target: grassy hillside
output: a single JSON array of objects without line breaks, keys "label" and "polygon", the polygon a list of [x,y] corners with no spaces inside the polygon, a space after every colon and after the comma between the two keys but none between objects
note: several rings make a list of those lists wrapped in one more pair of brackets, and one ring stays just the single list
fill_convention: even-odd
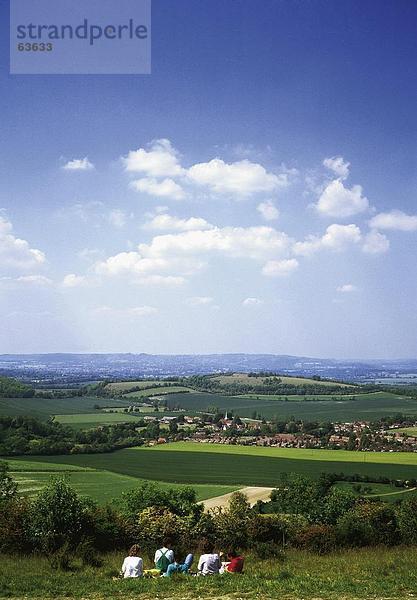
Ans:
[{"label": "grassy hillside", "polygon": [[[127,449],[108,454],[32,457],[31,461],[41,463],[68,464],[113,472],[134,477],[176,483],[196,484],[250,486],[254,485],[272,487],[279,481],[281,473],[297,472],[316,478],[321,472],[385,476],[392,478],[413,478],[417,476],[417,453],[363,453],[342,451],[269,448],[179,443],[149,448],[137,448]],[[17,465],[20,459],[15,458],[13,463]]]},{"label": "grassy hillside", "polygon": [[[403,599],[413,597],[417,588],[417,554],[413,548],[388,548],[346,550],[322,556],[298,550],[289,550],[281,561],[276,558],[262,561],[250,554],[246,556],[245,574],[241,576],[182,577],[130,580],[113,580],[120,568],[124,557],[123,553],[114,553],[103,556],[103,565],[97,568],[79,566],[75,572],[53,571],[46,558],[36,557],[1,557],[0,586],[2,597],[17,598],[61,599],[110,600],[189,600],[199,598],[218,600],[246,599],[269,600],[297,600],[301,599],[356,600],[360,598],[378,598]],[[151,567],[149,560],[145,558],[145,567]]]},{"label": "grassy hillside", "polygon": [[[244,373],[235,373],[228,375],[221,375],[212,377],[212,379],[223,385],[232,385],[236,383],[242,384],[255,385],[260,384],[267,378],[264,376],[254,377]],[[290,385],[322,385],[332,387],[336,385],[342,387],[356,387],[352,384],[343,384],[332,381],[321,380],[299,377],[294,377],[278,375],[279,378],[283,384]]]}]

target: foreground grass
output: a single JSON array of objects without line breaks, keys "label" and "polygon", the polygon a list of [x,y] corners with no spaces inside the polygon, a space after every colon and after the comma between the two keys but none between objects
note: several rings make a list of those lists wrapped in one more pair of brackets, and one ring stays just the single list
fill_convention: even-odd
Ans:
[{"label": "foreground grass", "polygon": [[261,600],[284,598],[290,600],[303,598],[328,599],[387,598],[404,599],[413,596],[417,587],[417,555],[414,549],[400,547],[393,549],[379,548],[344,551],[324,556],[293,550],[289,551],[282,562],[275,559],[261,561],[250,555],[246,559],[245,574],[241,576],[230,575],[207,578],[196,578],[188,576],[179,576],[169,579],[112,580],[120,568],[123,556],[115,553],[104,556],[103,566],[99,568],[76,568],[71,572],[53,571],[46,559],[37,557],[0,557],[0,598],[79,598],[95,600],[128,599],[187,599],[196,598]]}]

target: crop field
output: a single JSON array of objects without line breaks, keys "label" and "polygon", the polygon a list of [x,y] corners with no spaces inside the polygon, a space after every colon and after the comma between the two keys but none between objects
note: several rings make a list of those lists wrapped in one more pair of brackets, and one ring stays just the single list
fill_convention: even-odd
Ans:
[{"label": "crop field", "polygon": [[62,415],[56,415],[54,420],[64,425],[68,425],[77,429],[91,428],[100,425],[109,425],[119,423],[135,422],[141,417],[141,413],[134,413],[114,412],[116,413],[101,412],[97,412],[91,413],[81,413]]},{"label": "crop field", "polygon": [[58,398],[50,399],[37,397],[29,398],[0,398],[0,416],[10,416],[29,415],[44,420],[53,415],[60,414],[90,413],[94,411],[94,406],[98,404],[102,407],[128,407],[131,403],[127,401],[112,398],[85,396],[66,398]]},{"label": "crop field", "polygon": [[307,401],[287,402],[280,400],[281,396],[254,395],[254,397],[234,396],[229,396],[213,393],[194,393],[167,395],[168,407],[178,405],[187,410],[206,412],[207,408],[215,406],[220,410],[232,410],[241,417],[252,417],[254,411],[269,419],[285,420],[293,416],[297,419],[304,419],[314,421],[337,421],[372,420],[402,412],[407,415],[417,415],[417,400],[396,394],[381,391],[373,393],[355,395],[356,400],[349,400],[335,401],[333,397],[340,398],[337,394],[325,397],[325,399],[317,401]]},{"label": "crop field", "polygon": [[[249,375],[244,373],[234,373],[230,375],[221,375],[212,377],[213,380],[217,381],[223,385],[237,384],[259,385],[267,377],[249,377]],[[306,378],[285,376],[277,375],[284,385],[318,385],[333,386],[338,385],[341,387],[356,387],[352,384],[343,384],[331,381],[310,379]]]},{"label": "crop field", "polygon": [[417,427],[406,427],[404,428],[389,430],[393,433],[401,433],[405,434],[409,436],[417,436]]},{"label": "crop field", "polygon": [[[315,450],[251,447],[180,442],[155,447],[126,449],[107,454],[103,454],[31,457],[31,461],[43,464],[48,463],[86,467],[98,470],[105,470],[133,477],[176,483],[196,484],[274,487],[278,482],[282,473],[296,472],[317,478],[321,472],[353,474],[365,474],[373,476],[386,476],[393,479],[417,477],[417,453],[373,453],[351,452],[340,450]],[[15,465],[21,459],[15,458]]]},{"label": "crop field", "polygon": [[[79,494],[90,497],[100,503],[106,503],[119,496],[124,492],[133,489],[144,482],[144,479],[105,470],[97,470],[82,466],[49,462],[15,459],[7,459],[11,470],[11,474],[18,484],[20,493],[29,497],[33,497],[50,481],[52,476],[63,476],[69,484],[73,486]],[[198,500],[204,500],[235,491],[240,486],[202,484],[204,485],[192,485],[196,491]],[[181,484],[158,482],[162,487],[182,487]]]},{"label": "crop field", "polygon": [[173,394],[181,392],[186,393],[188,392],[199,393],[189,388],[182,386],[170,386],[166,387],[160,386],[157,388],[146,389],[129,392],[123,395],[124,398],[140,398],[147,397],[164,395],[169,394]]},{"label": "crop field", "polygon": [[166,385],[166,381],[150,380],[143,380],[139,381],[125,381],[108,383],[105,387],[106,391],[115,392],[127,392],[135,388],[148,388],[156,386],[162,386]]},{"label": "crop field", "polygon": [[384,501],[393,503],[399,500],[417,496],[417,488],[398,488],[391,484],[365,483],[361,484],[363,488],[368,488],[371,490],[364,492],[363,489],[358,493],[355,489],[356,484],[348,482],[337,482],[335,486],[351,491],[357,495],[363,496],[369,498],[379,498]]}]

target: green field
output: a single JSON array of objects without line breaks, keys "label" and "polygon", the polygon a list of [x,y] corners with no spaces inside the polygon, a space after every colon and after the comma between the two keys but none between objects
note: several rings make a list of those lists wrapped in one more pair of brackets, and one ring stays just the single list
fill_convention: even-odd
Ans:
[{"label": "green field", "polygon": [[[218,381],[222,385],[240,384],[251,385],[260,385],[267,377],[262,376],[258,377],[249,377],[249,375],[245,373],[234,373],[229,375],[222,375],[211,377],[214,381]],[[341,387],[356,387],[352,384],[345,384],[332,381],[320,380],[298,377],[294,377],[277,375],[283,384],[296,386],[301,385],[316,385],[333,386],[337,385]]]},{"label": "green field", "polygon": [[50,399],[38,397],[30,398],[0,398],[0,416],[17,416],[22,415],[35,417],[41,419],[46,419],[53,415],[61,414],[92,413],[96,404],[102,407],[127,407],[131,404],[127,401],[118,399],[101,397],[79,396],[67,398],[58,398]]},{"label": "green field", "polygon": [[149,388],[155,386],[162,386],[166,385],[166,381],[150,380],[143,380],[139,381],[125,381],[108,383],[105,387],[106,391],[115,392],[126,392],[135,388]]},{"label": "green field", "polygon": [[167,387],[161,386],[157,388],[146,389],[129,392],[123,395],[124,398],[140,398],[147,397],[164,395],[169,394],[174,394],[179,392],[183,392],[185,393],[189,392],[198,393],[191,389],[183,386],[169,386]]},{"label": "green field", "polygon": [[409,436],[417,436],[417,427],[407,427],[403,428],[390,430],[391,433],[403,433]]},{"label": "green field", "polygon": [[410,415],[417,415],[417,400],[396,394],[381,391],[373,393],[355,395],[355,400],[334,401],[332,397],[340,398],[337,394],[318,401],[307,401],[287,402],[277,399],[283,396],[254,395],[254,397],[230,396],[214,393],[194,393],[167,395],[168,406],[180,405],[183,409],[204,412],[209,407],[215,406],[220,410],[232,410],[241,417],[251,417],[254,411],[269,419],[286,420],[291,417],[315,421],[339,421],[372,420],[399,413]]},{"label": "green field", "polygon": [[[417,453],[372,453],[350,452],[339,450],[310,450],[283,448],[250,447],[180,442],[155,447],[126,449],[107,454],[74,455],[31,457],[31,461],[43,464],[48,463],[86,467],[98,470],[105,470],[137,478],[163,481],[173,483],[248,486],[255,485],[273,487],[277,484],[282,473],[296,472],[316,478],[321,472],[353,474],[366,474],[372,476],[386,476],[392,478],[417,478]],[[14,465],[22,459],[16,458]]]},{"label": "green field", "polygon": [[361,485],[366,488],[370,488],[369,492],[360,491],[359,494],[354,488],[356,484],[348,482],[337,482],[335,485],[340,488],[347,489],[359,496],[363,496],[367,498],[378,498],[387,502],[391,502],[393,503],[399,500],[417,496],[417,488],[398,488],[391,484],[369,483],[362,483]]},{"label": "green field", "polygon": [[100,425],[109,425],[118,423],[137,422],[142,415],[140,413],[136,413],[114,412],[116,413],[98,412],[92,413],[82,413],[62,415],[56,415],[54,420],[64,425],[68,425],[78,429],[91,428]]},{"label": "green field", "polygon": [[[33,497],[49,482],[52,476],[63,476],[76,490],[81,495],[88,496],[102,504],[118,497],[124,492],[132,489],[143,483],[146,480],[110,471],[92,469],[84,466],[49,462],[38,461],[36,456],[36,460],[25,460],[7,459],[11,470],[11,474],[18,484],[20,492],[26,496]],[[231,492],[239,488],[235,485],[198,485],[192,485],[196,491],[198,500],[202,500]],[[181,484],[158,482],[162,487],[181,487]]]}]

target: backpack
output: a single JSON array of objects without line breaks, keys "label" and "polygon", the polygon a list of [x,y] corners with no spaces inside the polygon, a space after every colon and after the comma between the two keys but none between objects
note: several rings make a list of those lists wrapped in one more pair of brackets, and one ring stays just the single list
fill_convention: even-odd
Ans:
[{"label": "backpack", "polygon": [[155,564],[156,568],[160,570],[160,571],[164,573],[167,571],[168,567],[171,563],[171,562],[167,556],[168,555],[166,555],[169,550],[164,551],[160,550],[161,554]]}]

